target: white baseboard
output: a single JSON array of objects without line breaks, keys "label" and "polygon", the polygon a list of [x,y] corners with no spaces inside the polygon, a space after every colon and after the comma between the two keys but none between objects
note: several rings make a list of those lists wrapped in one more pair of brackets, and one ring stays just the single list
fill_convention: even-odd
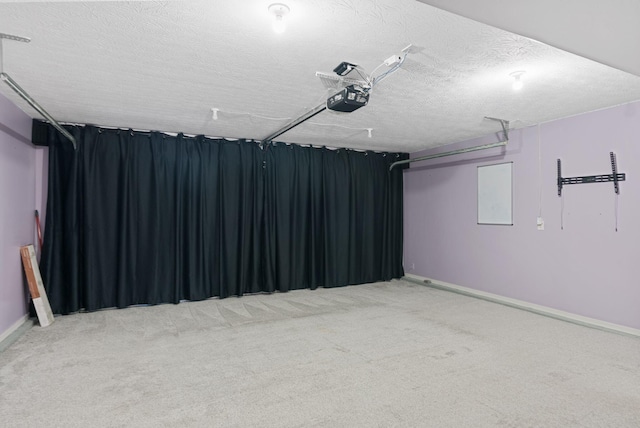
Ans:
[{"label": "white baseboard", "polygon": [[633,328],[591,318],[523,301],[465,287],[438,280],[411,274],[405,274],[404,279],[416,283],[443,290],[457,293],[520,309],[561,320],[593,328],[632,336],[636,337],[640,337],[640,330]]},{"label": "white baseboard", "polygon": [[19,319],[5,331],[1,333],[0,334],[0,346],[1,346],[3,342],[24,325],[29,319],[29,315],[25,314],[24,316]]}]

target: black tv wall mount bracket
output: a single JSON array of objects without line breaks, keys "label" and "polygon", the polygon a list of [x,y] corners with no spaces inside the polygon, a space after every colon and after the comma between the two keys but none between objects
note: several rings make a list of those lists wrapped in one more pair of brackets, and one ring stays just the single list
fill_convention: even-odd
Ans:
[{"label": "black tv wall mount bracket", "polygon": [[619,194],[619,181],[626,181],[626,173],[617,173],[617,166],[616,155],[612,152],[610,152],[610,158],[612,173],[610,174],[573,177],[563,178],[561,172],[561,160],[557,158],[557,175],[558,197],[562,194],[563,185],[601,182],[614,182],[614,190],[616,194]]}]

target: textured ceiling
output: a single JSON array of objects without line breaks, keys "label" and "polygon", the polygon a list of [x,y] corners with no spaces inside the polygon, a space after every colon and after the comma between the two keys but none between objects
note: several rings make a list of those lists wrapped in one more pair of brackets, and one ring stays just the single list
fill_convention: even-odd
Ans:
[{"label": "textured ceiling", "polygon": [[640,76],[640,55],[634,53],[640,52],[640,27],[637,22],[640,17],[640,1],[634,0],[538,0],[534,1],[528,0],[417,0],[423,3],[490,25],[528,37],[630,73]]},{"label": "textured ceiling", "polygon": [[[341,60],[357,63],[370,72],[410,43],[415,45],[401,69],[375,86],[368,105],[352,113],[324,112],[276,139],[281,142],[411,152],[497,132],[500,124],[482,119],[487,116],[510,120],[513,127],[521,127],[640,99],[640,78],[535,41],[446,12],[414,0],[320,0],[286,1],[291,8],[286,33],[274,34],[267,11],[268,1],[206,1],[80,2],[0,2],[0,32],[33,38],[30,44],[4,40],[4,70],[59,121],[234,138],[263,139],[290,121],[324,101],[330,94],[315,73],[319,71],[329,73]],[[511,71],[527,70],[521,92],[511,90]],[[34,117],[39,116],[3,84],[0,91]],[[217,121],[212,118],[211,108],[219,109]]]}]

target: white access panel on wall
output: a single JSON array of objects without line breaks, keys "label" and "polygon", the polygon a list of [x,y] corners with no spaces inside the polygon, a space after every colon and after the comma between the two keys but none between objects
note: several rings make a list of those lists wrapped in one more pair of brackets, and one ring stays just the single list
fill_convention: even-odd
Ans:
[{"label": "white access panel on wall", "polygon": [[477,167],[478,175],[478,224],[505,225],[513,225],[512,206],[513,193],[512,190],[512,176],[513,162],[481,166]]}]

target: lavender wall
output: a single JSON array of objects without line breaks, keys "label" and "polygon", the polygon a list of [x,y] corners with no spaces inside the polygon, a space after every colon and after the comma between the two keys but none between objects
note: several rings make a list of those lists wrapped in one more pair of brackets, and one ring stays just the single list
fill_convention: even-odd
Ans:
[{"label": "lavender wall", "polygon": [[0,336],[27,314],[27,293],[23,278],[23,274],[19,250],[20,246],[34,242],[35,163],[35,150],[31,143],[31,119],[7,99],[0,94]]},{"label": "lavender wall", "polygon": [[[405,173],[405,268],[406,272],[638,329],[640,323],[640,102],[629,104],[543,124],[512,132],[508,149],[495,149],[415,163]],[[477,166],[513,160],[513,226],[477,225]],[[557,195],[556,176],[556,158],[563,162],[563,177],[611,173],[609,151],[617,153],[619,172],[627,173],[627,181],[620,184],[618,233],[615,229],[615,196],[612,182],[574,185],[564,187],[564,230],[561,230],[561,199]],[[429,152],[443,151],[495,141],[484,139],[461,143]],[[545,225],[545,231],[537,231],[536,220],[541,206]]]}]

